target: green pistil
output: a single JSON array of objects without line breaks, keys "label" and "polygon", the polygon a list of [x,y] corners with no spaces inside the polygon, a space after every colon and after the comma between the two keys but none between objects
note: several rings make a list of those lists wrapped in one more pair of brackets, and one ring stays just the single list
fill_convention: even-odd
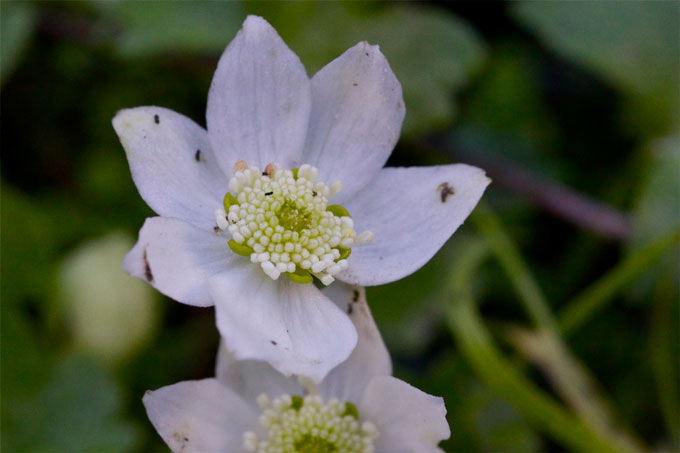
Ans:
[{"label": "green pistil", "polygon": [[231,238],[228,243],[228,245],[233,252],[239,255],[244,256],[249,256],[254,252],[253,249],[248,246],[244,244],[240,244],[235,241]]},{"label": "green pistil", "polygon": [[345,416],[351,416],[356,419],[358,420],[359,416],[358,410],[356,406],[352,403],[350,402],[346,402],[345,405],[345,409],[342,415]]},{"label": "green pistil", "polygon": [[338,217],[351,217],[351,216],[347,210],[343,207],[339,205],[330,205],[326,207],[326,211],[328,211]]},{"label": "green pistil", "polygon": [[313,277],[309,271],[300,268],[296,266],[296,269],[294,273],[287,272],[286,274],[290,280],[294,282],[304,284],[308,283],[312,283]]},{"label": "green pistil", "polygon": [[296,395],[292,395],[291,398],[292,402],[291,404],[291,408],[297,411],[299,411],[302,407],[304,403],[304,399],[300,396]]},{"label": "green pistil", "polygon": [[227,192],[224,197],[223,202],[224,207],[225,209],[225,213],[229,213],[229,207],[232,205],[239,205],[238,201],[231,193]]},{"label": "green pistil", "polygon": [[295,451],[298,453],[331,453],[337,451],[337,447],[332,443],[323,438],[312,436],[310,434],[306,434],[294,443]]},{"label": "green pistil", "polygon": [[313,214],[304,209],[299,209],[296,204],[288,200],[287,199],[283,205],[276,214],[280,225],[285,229],[291,231],[300,232],[304,229],[308,228],[312,215]]},{"label": "green pistil", "polygon": [[291,171],[295,180],[299,179],[298,178],[298,174],[299,168],[292,168]]},{"label": "green pistil", "polygon": [[351,253],[351,249],[338,248],[339,253],[340,251],[340,256],[335,260],[336,262],[343,259],[347,259],[349,257]]}]

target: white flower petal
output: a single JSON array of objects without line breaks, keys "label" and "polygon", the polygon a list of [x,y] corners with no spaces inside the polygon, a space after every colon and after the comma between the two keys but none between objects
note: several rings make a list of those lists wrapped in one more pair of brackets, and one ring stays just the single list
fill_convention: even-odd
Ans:
[{"label": "white flower petal", "polygon": [[216,372],[216,378],[222,383],[244,398],[248,402],[255,405],[258,394],[265,393],[272,398],[285,394],[294,395],[303,395],[303,390],[295,377],[287,377],[278,372],[266,362],[251,360],[236,360],[233,354],[226,347],[225,342],[221,341],[217,355]]},{"label": "white flower petal", "polygon": [[227,345],[238,359],[267,360],[272,366],[285,375],[295,374],[308,377],[318,382],[332,369],[347,358],[356,344],[357,338],[356,330],[347,316],[341,311],[312,284],[295,284],[282,275],[277,282],[263,273],[260,268],[249,263],[240,266],[236,266],[229,272],[213,277],[209,283],[210,292],[216,304],[217,326]]},{"label": "white flower petal", "polygon": [[378,285],[394,281],[409,275],[424,265],[439,249],[464,221],[476,205],[490,181],[481,169],[461,164],[428,167],[384,168],[372,183],[367,186],[354,198],[344,205],[352,214],[357,232],[370,229],[376,236],[370,244],[355,246],[348,260],[349,268],[336,276],[340,279],[350,283],[368,286]]},{"label": "white flower petal", "polygon": [[212,232],[207,232],[178,219],[159,217],[147,218],[140,231],[138,241],[123,261],[123,268],[131,275],[147,281],[162,293],[182,303],[198,306],[212,306],[213,302],[208,290],[207,282],[211,276],[227,271],[233,262],[240,259],[228,248],[228,238]]},{"label": "white flower petal", "polygon": [[357,345],[348,359],[333,369],[319,385],[318,390],[325,399],[336,397],[344,401],[351,401],[358,405],[368,383],[373,377],[381,375],[392,375],[391,359],[366,302],[365,290],[361,287],[353,286],[337,281],[321,291],[342,310],[348,314],[358,332],[358,338]]},{"label": "white flower petal", "polygon": [[333,203],[342,203],[371,181],[383,166],[398,140],[405,111],[401,87],[379,47],[363,42],[356,45],[323,68],[312,79],[312,110],[306,146],[302,161],[319,168],[321,179],[330,183],[339,179],[343,184],[343,191],[333,199]]},{"label": "white flower petal", "polygon": [[119,111],[113,120],[113,125],[127,154],[132,176],[141,196],[156,213],[162,216],[179,218],[204,229],[211,229],[215,223],[214,211],[222,206],[222,198],[228,189],[228,180],[217,164],[210,145],[206,131],[189,119],[171,110],[158,107],[138,107]]},{"label": "white flower petal", "polygon": [[442,398],[429,395],[396,378],[389,376],[381,376],[373,379],[369,384],[359,408],[361,418],[370,421],[376,425],[380,434],[376,444],[376,453],[416,453],[439,452],[437,445],[441,440],[446,439],[450,436],[450,430],[446,418],[446,409]]},{"label": "white flower petal", "polygon": [[221,166],[230,175],[235,162],[242,160],[263,170],[268,163],[275,162],[288,168],[298,161],[302,151],[311,107],[311,91],[309,79],[301,62],[266,21],[260,17],[250,16],[245,21],[242,28],[221,57],[208,95],[207,116],[208,134]]},{"label": "white flower petal", "polygon": [[243,433],[258,426],[257,414],[242,398],[213,378],[197,381],[185,381],[156,390],[147,392],[143,399],[149,418],[160,435],[173,452],[189,453],[194,452],[241,452],[243,443],[242,437]]}]

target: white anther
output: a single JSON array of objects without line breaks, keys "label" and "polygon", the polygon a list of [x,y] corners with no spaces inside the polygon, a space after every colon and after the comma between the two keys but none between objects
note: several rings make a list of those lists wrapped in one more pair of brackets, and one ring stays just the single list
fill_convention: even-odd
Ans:
[{"label": "white anther", "polygon": [[280,275],[280,271],[276,269],[276,267],[269,261],[267,261],[260,264],[262,269],[268,276],[274,280],[278,279]]},{"label": "white anther", "polygon": [[343,187],[343,186],[342,182],[338,180],[329,185],[329,197],[334,195],[342,191]]},{"label": "white anther", "polygon": [[318,261],[312,265],[312,272],[317,273],[321,272],[323,270],[327,267],[327,263],[324,261]]},{"label": "white anther", "polygon": [[354,243],[361,244],[367,244],[373,241],[375,237],[374,233],[371,233],[373,232],[366,230],[368,231],[363,231],[357,238]]},{"label": "white anther", "polygon": [[354,227],[354,223],[352,218],[350,217],[345,216],[340,218],[343,228],[347,228],[350,229]]},{"label": "white anther", "polygon": [[236,193],[240,192],[242,187],[242,183],[235,177],[230,180],[229,184],[229,188],[230,192],[232,192]]},{"label": "white anther", "polygon": [[222,230],[227,230],[229,226],[229,223],[226,217],[226,213],[221,209],[217,209],[215,212],[216,222],[218,227]]},{"label": "white anther", "polygon": [[329,286],[335,279],[332,275],[328,274],[320,274],[316,277],[319,277],[321,282],[326,286]]}]

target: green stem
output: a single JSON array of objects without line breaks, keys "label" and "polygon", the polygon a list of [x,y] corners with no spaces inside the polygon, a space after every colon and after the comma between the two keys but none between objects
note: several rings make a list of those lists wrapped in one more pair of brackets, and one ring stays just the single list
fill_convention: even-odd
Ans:
[{"label": "green stem", "polygon": [[513,404],[530,422],[544,430],[575,451],[610,452],[622,452],[621,445],[614,445],[599,435],[581,419],[572,415],[544,392],[536,388],[513,367],[507,360],[503,358],[493,345],[490,335],[481,322],[471,298],[461,297],[452,305],[447,314],[449,326],[463,354],[486,385]]},{"label": "green stem", "polygon": [[680,239],[680,229],[677,229],[655,241],[628,257],[618,264],[605,275],[572,300],[561,312],[559,316],[559,324],[561,331],[565,334],[571,333],[590,319],[593,314],[604,307],[620,289],[643,272],[656,261]]},{"label": "green stem", "polygon": [[677,346],[680,342],[677,326],[678,322],[678,305],[673,302],[677,300],[674,277],[660,280],[654,295],[655,302],[653,307],[649,339],[649,356],[654,377],[661,411],[667,430],[670,434],[671,451],[680,451],[680,393],[678,387],[678,373]]},{"label": "green stem", "polygon": [[480,233],[488,243],[489,247],[499,261],[523,304],[527,313],[532,319],[534,323],[540,330],[552,332],[558,336],[557,323],[549,308],[547,303],[533,276],[521,256],[515,244],[505,230],[498,217],[483,203],[479,203],[471,219]]}]

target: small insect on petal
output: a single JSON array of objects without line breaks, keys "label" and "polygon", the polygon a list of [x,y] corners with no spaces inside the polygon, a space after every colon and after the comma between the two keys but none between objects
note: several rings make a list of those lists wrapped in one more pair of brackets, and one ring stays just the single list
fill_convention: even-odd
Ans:
[{"label": "small insect on petal", "polygon": [[445,203],[450,195],[453,195],[455,192],[453,188],[446,182],[443,182],[438,186],[437,191],[439,192],[441,201],[443,203]]}]

